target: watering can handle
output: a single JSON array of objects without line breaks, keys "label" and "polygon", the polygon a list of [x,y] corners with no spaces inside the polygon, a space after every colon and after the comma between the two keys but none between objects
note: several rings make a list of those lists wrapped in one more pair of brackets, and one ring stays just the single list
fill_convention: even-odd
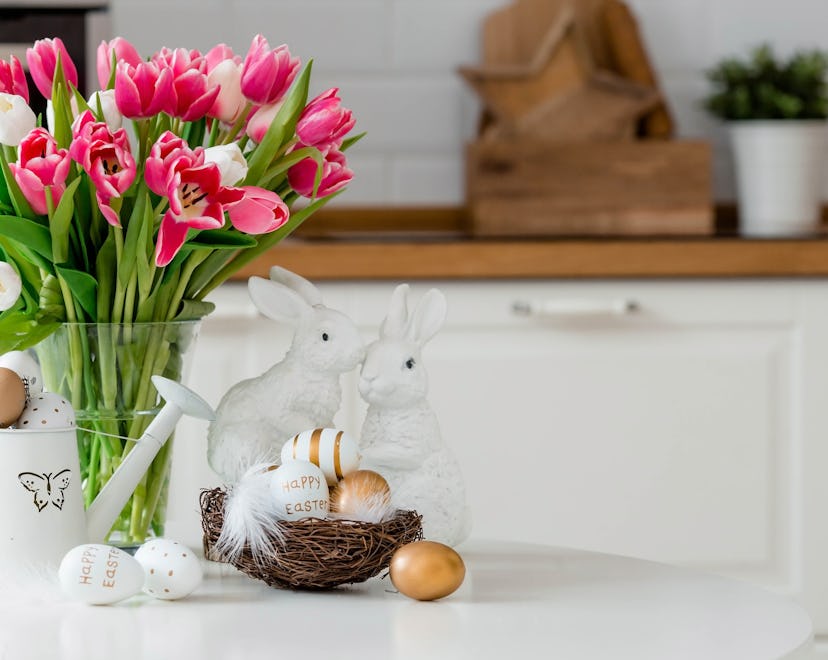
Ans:
[{"label": "watering can handle", "polygon": [[196,394],[181,384],[159,376],[153,376],[152,380],[158,391],[165,400],[165,404],[93,502],[87,511],[87,534],[90,543],[103,542],[112,525],[121,511],[154,458],[172,433],[177,423],[183,414],[212,421],[214,414],[212,408]]}]

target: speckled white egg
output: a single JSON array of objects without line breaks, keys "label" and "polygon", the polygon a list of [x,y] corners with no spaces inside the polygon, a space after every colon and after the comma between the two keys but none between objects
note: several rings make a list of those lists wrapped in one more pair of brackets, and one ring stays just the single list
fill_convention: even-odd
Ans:
[{"label": "speckled white egg", "polygon": [[318,466],[308,461],[300,460],[291,460],[270,472],[270,492],[276,503],[279,517],[285,520],[298,520],[311,517],[325,519],[329,512],[329,490],[324,473]]},{"label": "speckled white egg", "polygon": [[328,486],[334,486],[346,475],[358,469],[361,458],[357,442],[349,435],[343,431],[333,428],[317,428],[304,431],[296,435],[283,445],[281,453],[281,460],[283,464],[293,460],[309,461],[319,466],[325,475]]},{"label": "speckled white egg", "polygon": [[76,422],[74,409],[68,401],[60,394],[49,392],[42,392],[29,398],[16,424],[17,428],[29,430],[60,429],[75,427]]},{"label": "speckled white egg", "polygon": [[102,544],[83,544],[72,549],[65,555],[59,567],[58,576],[62,590],[71,598],[85,603],[98,605],[114,603],[139,593],[144,583],[144,571],[140,564],[131,556],[118,548]]},{"label": "speckled white egg", "polygon": [[39,393],[43,391],[43,379],[41,370],[38,362],[34,359],[30,353],[22,351],[11,351],[4,354],[0,355],[0,367],[8,368],[17,373],[19,377],[25,381],[30,395]]},{"label": "speckled white egg", "polygon": [[143,566],[145,577],[144,592],[154,597],[166,600],[180,599],[190,594],[202,583],[203,571],[200,560],[190,548],[174,540],[161,538],[147,541],[135,552],[135,559]]}]

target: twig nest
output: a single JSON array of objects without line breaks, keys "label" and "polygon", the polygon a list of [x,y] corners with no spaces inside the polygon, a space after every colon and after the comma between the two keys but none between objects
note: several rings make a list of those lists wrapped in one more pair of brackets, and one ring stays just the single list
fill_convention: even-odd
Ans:
[{"label": "twig nest", "polygon": [[403,545],[422,538],[421,516],[414,511],[399,511],[389,520],[377,523],[307,518],[302,520],[277,522],[267,533],[272,550],[265,555],[255,557],[248,543],[231,559],[214,550],[222,530],[227,493],[221,488],[203,491],[200,498],[205,556],[211,560],[229,563],[251,577],[261,580],[272,587],[311,590],[328,589],[344,584],[360,583],[387,570],[394,552]]}]

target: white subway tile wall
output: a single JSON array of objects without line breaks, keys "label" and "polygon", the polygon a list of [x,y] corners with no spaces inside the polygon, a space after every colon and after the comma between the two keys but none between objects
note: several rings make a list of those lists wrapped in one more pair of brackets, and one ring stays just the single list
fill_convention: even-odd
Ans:
[{"label": "white subway tile wall", "polygon": [[[334,203],[341,205],[451,205],[464,203],[464,146],[475,134],[479,110],[478,100],[456,73],[458,65],[479,63],[481,22],[488,13],[509,3],[502,0],[175,0],[111,0],[112,31],[131,40],[145,54],[166,45],[205,49],[223,41],[243,55],[253,35],[261,32],[273,46],[286,42],[297,57],[314,60],[313,94],[337,85],[345,104],[356,112],[358,129],[369,133],[349,155],[356,176],[349,190]],[[708,88],[703,72],[724,55],[740,54],[766,40],[784,55],[801,48],[828,48],[828,0],[628,0],[638,19],[681,137],[711,140],[714,146],[714,195],[720,201],[735,199],[732,160],[723,127],[700,107]]]}]

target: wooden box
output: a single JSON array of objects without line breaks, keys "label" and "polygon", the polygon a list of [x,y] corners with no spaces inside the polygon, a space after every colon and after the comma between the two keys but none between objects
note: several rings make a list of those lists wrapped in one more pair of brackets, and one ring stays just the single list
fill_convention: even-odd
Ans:
[{"label": "wooden box", "polygon": [[489,237],[603,235],[704,235],[714,232],[714,217],[711,184],[711,149],[708,143],[700,141],[597,141],[568,143],[521,139],[505,141],[478,140],[467,147],[466,190],[471,235]]}]

